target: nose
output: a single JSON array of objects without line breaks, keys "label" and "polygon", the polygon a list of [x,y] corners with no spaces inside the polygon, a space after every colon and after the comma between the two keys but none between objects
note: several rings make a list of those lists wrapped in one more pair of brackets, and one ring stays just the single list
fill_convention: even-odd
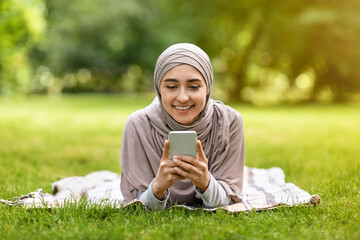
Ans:
[{"label": "nose", "polygon": [[185,89],[180,89],[179,93],[177,97],[177,99],[180,103],[184,103],[188,101],[189,99],[189,97]]}]

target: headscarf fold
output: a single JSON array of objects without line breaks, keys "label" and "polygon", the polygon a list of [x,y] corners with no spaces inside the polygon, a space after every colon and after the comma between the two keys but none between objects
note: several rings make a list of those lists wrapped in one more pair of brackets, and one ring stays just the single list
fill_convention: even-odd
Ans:
[{"label": "headscarf fold", "polygon": [[[128,119],[124,130],[121,151],[121,166],[122,172],[121,189],[126,200],[134,199],[138,190],[144,191],[156,175],[160,161],[164,144],[170,131],[186,131],[191,130],[197,132],[197,137],[201,142],[208,161],[210,172],[224,189],[228,196],[232,197],[235,202],[239,200],[242,188],[242,179],[244,163],[244,148],[242,127],[242,119],[239,113],[220,102],[210,99],[213,80],[213,71],[209,57],[203,50],[192,44],[182,43],[170,46],[158,57],[154,72],[154,84],[158,95],[150,105],[134,114]],[[167,113],[162,104],[160,89],[161,80],[167,71],[181,64],[189,64],[198,70],[204,78],[207,88],[206,104],[200,115],[198,120],[190,125],[184,125],[176,121]],[[175,183],[170,189],[170,197],[174,202],[191,204],[195,199],[194,185],[187,179]],[[231,138],[238,142],[231,143]],[[136,144],[141,146],[130,146]]]}]

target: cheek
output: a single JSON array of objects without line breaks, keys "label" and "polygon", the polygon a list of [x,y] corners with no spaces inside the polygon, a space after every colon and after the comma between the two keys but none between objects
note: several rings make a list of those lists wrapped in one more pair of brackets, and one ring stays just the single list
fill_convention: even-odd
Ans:
[{"label": "cheek", "polygon": [[203,92],[202,93],[200,97],[199,95],[198,101],[202,107],[204,107],[206,102],[206,91],[205,91]]},{"label": "cheek", "polygon": [[166,103],[167,103],[166,99],[166,95],[164,96],[163,94],[161,97],[162,104],[165,108],[166,107]]},{"label": "cheek", "polygon": [[161,100],[164,107],[168,106],[170,104],[171,96],[170,94],[165,91],[162,91],[161,94]]}]

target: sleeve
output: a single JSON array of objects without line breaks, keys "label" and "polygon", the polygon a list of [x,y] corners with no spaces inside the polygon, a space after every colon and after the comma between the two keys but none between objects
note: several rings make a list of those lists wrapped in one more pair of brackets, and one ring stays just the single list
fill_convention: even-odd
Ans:
[{"label": "sleeve", "polygon": [[243,176],[245,161],[245,148],[244,139],[243,120],[241,115],[235,110],[229,107],[228,106],[229,124],[229,136],[230,136],[228,149],[225,156],[222,161],[217,161],[216,163],[209,167],[209,171],[225,191],[227,196],[230,196],[234,203],[241,202],[241,196],[243,185]]},{"label": "sleeve", "polygon": [[154,178],[158,167],[156,164],[151,164],[149,158],[157,158],[156,153],[151,150],[151,147],[146,134],[143,130],[143,125],[147,124],[142,112],[138,111],[130,115],[125,124],[122,139],[120,153],[121,180],[120,187],[125,201],[130,201],[136,198],[139,191],[146,191]]},{"label": "sleeve", "polygon": [[202,194],[200,189],[196,187],[195,188],[196,193],[201,197],[206,208],[212,208],[221,206],[225,206],[231,204],[231,197],[227,196],[226,192],[225,191],[218,183],[211,173],[210,174],[210,181],[208,187],[204,193],[203,192]]},{"label": "sleeve", "polygon": [[168,200],[170,195],[170,191],[168,189],[165,193],[165,197],[164,200],[161,200],[157,199],[152,190],[152,182],[151,182],[149,187],[145,192],[141,191],[138,192],[138,195],[137,199],[141,201],[148,209],[161,210],[165,209],[166,208],[166,204]]}]

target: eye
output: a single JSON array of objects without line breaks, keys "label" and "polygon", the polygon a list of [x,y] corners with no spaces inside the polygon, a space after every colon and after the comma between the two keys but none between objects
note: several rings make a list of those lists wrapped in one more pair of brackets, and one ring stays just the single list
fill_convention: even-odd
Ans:
[{"label": "eye", "polygon": [[166,88],[169,89],[175,89],[177,87],[174,85],[167,85]]},{"label": "eye", "polygon": [[201,87],[198,85],[190,85],[189,88],[195,90],[199,89]]}]

